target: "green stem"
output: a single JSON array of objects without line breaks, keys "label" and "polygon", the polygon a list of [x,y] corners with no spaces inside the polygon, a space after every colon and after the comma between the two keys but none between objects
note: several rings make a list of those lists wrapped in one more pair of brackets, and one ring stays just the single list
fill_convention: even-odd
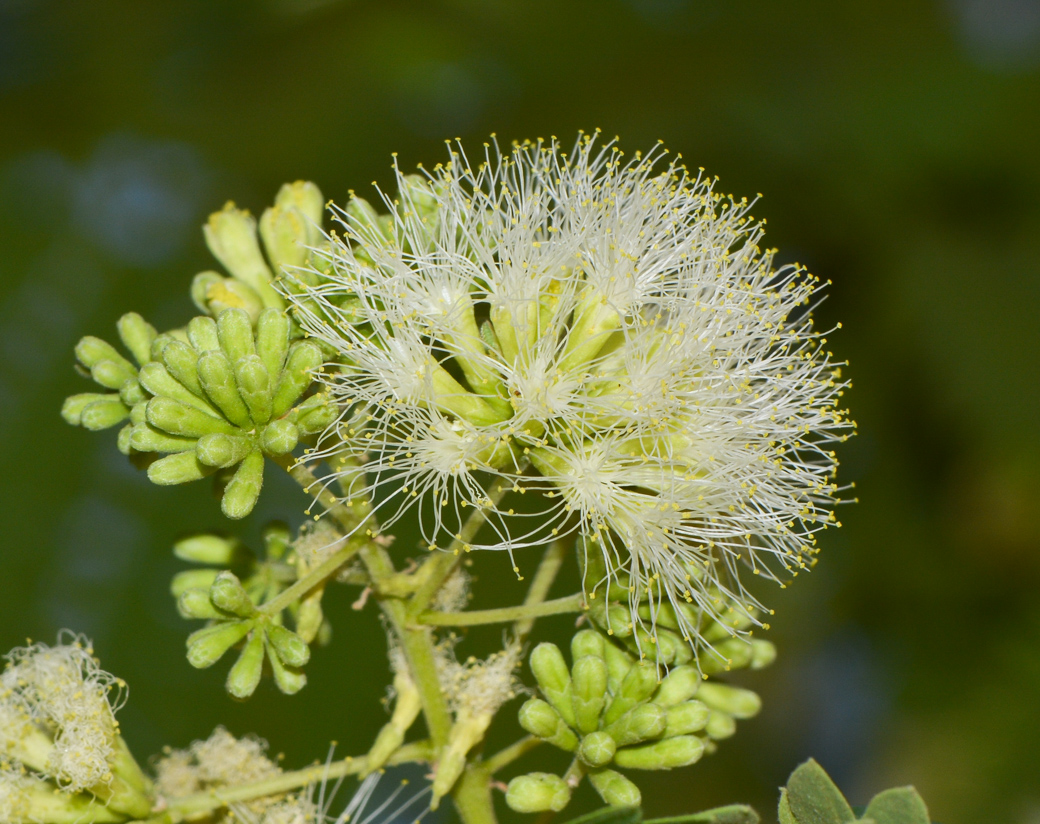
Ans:
[{"label": "green stem", "polygon": [[[236,802],[242,802],[282,793],[317,782],[321,782],[363,772],[367,766],[367,756],[360,756],[326,764],[319,764],[300,770],[283,773],[268,779],[236,786],[212,790],[167,800],[166,814],[174,821],[212,811]],[[402,746],[387,761],[388,765],[429,760],[433,754],[428,740]]]},{"label": "green stem", "polygon": [[538,617],[557,614],[582,612],[584,605],[584,599],[581,593],[545,602],[492,609],[461,612],[446,612],[428,611],[420,614],[417,619],[420,623],[433,626],[469,626],[510,622],[521,622],[526,624]]},{"label": "green stem", "polygon": [[304,576],[291,586],[281,592],[278,596],[262,605],[259,610],[270,615],[275,615],[303,596],[312,589],[323,582],[354,556],[363,547],[360,543],[350,542]]},{"label": "green stem", "polygon": [[490,781],[490,772],[482,766],[470,765],[456,784],[452,795],[455,805],[463,824],[497,824],[492,799]]},{"label": "green stem", "polygon": [[[523,605],[530,607],[544,602],[564,560],[566,554],[568,542],[562,539],[553,542],[546,550],[528,590]],[[553,613],[533,613],[529,616],[518,620],[513,630],[518,641],[523,642],[532,630],[534,623],[534,618],[541,614],[555,614]]]},{"label": "green stem", "polygon": [[527,736],[495,754],[481,764],[482,768],[491,775],[519,758],[542,743],[542,739],[532,736]]}]

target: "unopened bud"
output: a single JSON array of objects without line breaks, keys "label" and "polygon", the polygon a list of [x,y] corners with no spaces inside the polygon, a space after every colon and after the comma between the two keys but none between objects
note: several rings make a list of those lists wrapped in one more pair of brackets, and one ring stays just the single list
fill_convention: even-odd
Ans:
[{"label": "unopened bud", "polygon": [[615,807],[638,807],[641,803],[641,793],[637,786],[623,775],[613,770],[600,770],[589,774],[589,781],[606,804]]},{"label": "unopened bud", "polygon": [[199,534],[184,538],[174,544],[173,553],[179,559],[196,563],[224,566],[228,566],[246,555],[247,551],[241,542],[236,538],[228,538],[212,534]]},{"label": "unopened bud", "polygon": [[535,647],[530,656],[529,663],[541,691],[549,702],[570,726],[576,725],[571,698],[571,683],[570,674],[561,652],[555,644],[544,642]]},{"label": "unopened bud", "polygon": [[177,601],[177,609],[182,618],[212,620],[226,618],[227,614],[222,612],[215,607],[210,599],[208,589],[196,588],[191,588],[182,592]]},{"label": "unopened bud", "polygon": [[654,696],[654,702],[665,707],[669,707],[691,699],[696,695],[701,684],[702,678],[695,667],[687,665],[673,668],[661,682]]},{"label": "unopened bud", "polygon": [[178,401],[210,414],[216,413],[208,402],[193,393],[171,375],[162,363],[153,361],[142,366],[138,374],[138,379],[141,384],[151,395]]},{"label": "unopened bud", "polygon": [[259,356],[253,354],[240,358],[234,365],[235,375],[240,394],[248,409],[252,420],[258,426],[264,426],[271,419],[272,407],[272,384],[271,377]]},{"label": "unopened bud", "polygon": [[217,319],[217,331],[221,348],[227,356],[231,363],[235,365],[239,359],[256,354],[254,337],[251,320],[245,311],[237,309],[229,309],[222,312]]},{"label": "unopened bud", "polygon": [[608,673],[607,666],[603,658],[595,655],[587,655],[576,660],[572,669],[572,680],[571,701],[578,730],[585,734],[598,729],[600,716],[607,699],[607,689]]},{"label": "unopened bud", "polygon": [[263,482],[264,458],[261,452],[253,451],[243,459],[231,480],[226,486],[221,503],[221,508],[226,517],[233,519],[241,519],[251,512],[259,496]]},{"label": "unopened bud", "polygon": [[117,322],[117,327],[120,339],[136,360],[139,366],[150,361],[151,346],[157,335],[155,328],[145,321],[139,313],[131,312],[122,316]]},{"label": "unopened bud", "polygon": [[525,813],[552,811],[557,812],[565,808],[569,802],[571,795],[571,789],[563,779],[553,774],[538,772],[516,777],[510,781],[506,794],[506,803],[513,811]]},{"label": "unopened bud", "polygon": [[299,430],[295,424],[289,420],[283,418],[273,421],[265,427],[262,434],[261,445],[266,454],[278,456],[290,453],[297,446],[299,438]]},{"label": "unopened bud", "polygon": [[223,419],[216,417],[180,401],[165,397],[156,397],[148,402],[146,409],[148,422],[159,429],[173,435],[197,438],[212,433],[236,434],[236,428]]},{"label": "unopened bud", "polygon": [[132,380],[137,375],[137,370],[131,365],[125,361],[118,362],[110,360],[102,360],[95,363],[90,371],[92,379],[101,386],[109,389],[118,390],[128,381]]},{"label": "unopened bud", "polygon": [[283,367],[289,348],[290,322],[286,313],[273,309],[265,309],[257,320],[256,341],[257,352],[272,379],[277,379]]},{"label": "unopened bud", "polygon": [[223,434],[210,434],[202,437],[196,443],[196,455],[200,462],[208,466],[221,468],[233,466],[238,463],[255,447],[252,439],[244,436],[231,436]]},{"label": "unopened bud", "polygon": [[301,434],[308,435],[324,431],[337,419],[338,412],[335,406],[328,402],[328,397],[324,394],[319,394],[309,398],[289,413],[288,417],[293,420]]},{"label": "unopened bud", "polygon": [[619,749],[615,756],[615,763],[622,768],[651,770],[670,769],[691,764],[700,759],[704,751],[704,742],[699,738],[690,734],[665,739],[637,747]]},{"label": "unopened bud", "polygon": [[666,713],[664,709],[653,703],[646,703],[637,706],[628,712],[619,719],[606,727],[606,731],[615,741],[619,748],[660,736],[666,729]]},{"label": "unopened bud", "polygon": [[588,655],[592,655],[603,658],[605,654],[604,649],[604,640],[601,634],[593,630],[586,629],[580,631],[573,636],[571,643],[571,654],[574,661]]},{"label": "unopened bud", "polygon": [[206,591],[208,599],[208,592],[219,573],[217,569],[193,569],[180,572],[173,576],[170,589],[171,593],[175,598],[179,598],[184,592],[190,589],[202,589]]},{"label": "unopened bud", "polygon": [[577,748],[579,742],[577,737],[556,710],[546,702],[537,698],[530,698],[522,705],[518,717],[520,725],[528,732],[564,750],[573,751]]},{"label": "unopened bud", "polygon": [[202,390],[197,371],[198,353],[189,344],[173,339],[163,350],[161,357],[162,361],[170,375],[196,395],[201,396]]},{"label": "unopened bud", "polygon": [[200,463],[193,452],[181,452],[160,459],[150,464],[147,471],[149,480],[159,485],[173,485],[198,480],[214,471],[213,467],[208,467]]},{"label": "unopened bud", "polygon": [[715,710],[711,710],[707,723],[705,726],[705,731],[711,739],[720,740],[730,737],[736,732],[736,722],[732,715]]},{"label": "unopened bud", "polygon": [[588,734],[582,739],[578,753],[584,762],[593,767],[599,767],[603,766],[611,761],[617,749],[617,744],[614,739],[609,733],[602,731],[596,731]]},{"label": "unopened bud", "polygon": [[201,629],[191,634],[187,640],[187,657],[190,664],[197,668],[206,668],[217,662],[229,648],[243,639],[253,627],[253,622],[248,620],[219,624]]},{"label": "unopened bud", "polygon": [[272,648],[269,639],[266,643],[268,651],[268,659],[271,665],[275,682],[281,692],[291,695],[301,690],[307,683],[306,675],[295,668],[287,666]]},{"label": "unopened bud", "polygon": [[238,699],[246,699],[254,693],[261,677],[264,658],[264,648],[263,631],[259,628],[254,628],[251,633],[249,639],[239,655],[238,659],[229,671],[226,682],[226,688],[229,694]]},{"label": "unopened bud", "polygon": [[218,609],[243,617],[248,617],[256,613],[256,608],[245,589],[237,577],[231,571],[222,571],[217,576],[210,590],[210,599]]},{"label": "unopened bud", "polygon": [[131,373],[135,371],[134,366],[111,345],[105,341],[94,336],[85,336],[77,344],[75,348],[76,357],[85,368],[91,369],[97,364],[103,361],[110,361],[122,367]]},{"label": "unopened bud", "polygon": [[280,521],[275,521],[266,525],[261,532],[261,539],[263,543],[265,555],[268,560],[279,560],[284,557],[292,541],[292,535],[287,524]]},{"label": "unopened bud", "polygon": [[[131,448],[141,452],[176,453],[194,450],[197,443],[196,439],[171,435],[154,427],[146,422],[142,422],[132,426],[129,436]],[[146,404],[140,404],[142,409],[146,408]]]},{"label": "unopened bud", "polygon": [[764,668],[772,664],[775,660],[777,655],[777,651],[775,646],[772,642],[761,639],[753,639],[751,642],[752,652],[750,664],[751,669],[756,670]]},{"label": "unopened bud", "polygon": [[201,384],[206,394],[221,411],[229,421],[240,427],[251,426],[251,419],[247,408],[240,394],[232,366],[228,358],[220,349],[207,351],[199,358],[197,366]]},{"label": "unopened bud", "polygon": [[604,656],[608,669],[608,689],[612,694],[616,693],[620,685],[635,662],[627,653],[611,643],[605,643],[604,648]]},{"label": "unopened bud", "polygon": [[710,713],[709,708],[702,702],[695,700],[689,700],[666,709],[666,725],[664,736],[669,737],[684,735],[702,730],[707,723]]},{"label": "unopened bud", "polygon": [[643,662],[638,662],[632,666],[617,690],[611,702],[604,715],[604,724],[611,724],[633,708],[647,700],[654,692],[658,685],[656,665]]},{"label": "unopened bud", "polygon": [[755,692],[725,684],[714,682],[707,682],[702,685],[698,694],[699,699],[713,709],[718,710],[739,719],[747,719],[756,715],[761,710],[761,699]]},{"label": "unopened bud", "polygon": [[308,645],[297,633],[293,632],[282,626],[273,624],[267,627],[268,640],[272,649],[287,666],[294,667],[302,667],[308,662],[310,655],[310,649]]},{"label": "unopened bud", "polygon": [[79,424],[90,431],[98,431],[109,428],[125,420],[129,416],[130,410],[116,395],[106,396],[85,405],[79,413]]},{"label": "unopened bud", "polygon": [[218,350],[220,346],[216,323],[213,318],[202,316],[197,316],[190,321],[187,328],[187,335],[188,341],[199,354],[206,352]]},{"label": "unopened bud", "polygon": [[700,661],[701,669],[704,674],[709,675],[722,671],[727,671],[746,667],[750,664],[753,654],[753,647],[747,639],[740,637],[732,637],[713,645],[712,649],[703,654]]},{"label": "unopened bud", "polygon": [[320,367],[323,361],[321,350],[314,344],[307,342],[297,342],[291,347],[274,393],[272,411],[273,417],[281,417],[291,408],[311,384],[314,372]]},{"label": "unopened bud", "polygon": [[263,259],[257,239],[255,222],[248,213],[236,208],[229,202],[223,210],[212,214],[203,229],[207,244],[213,254],[235,278],[249,285],[259,294],[265,305],[283,308],[284,302],[271,286],[272,275]]}]

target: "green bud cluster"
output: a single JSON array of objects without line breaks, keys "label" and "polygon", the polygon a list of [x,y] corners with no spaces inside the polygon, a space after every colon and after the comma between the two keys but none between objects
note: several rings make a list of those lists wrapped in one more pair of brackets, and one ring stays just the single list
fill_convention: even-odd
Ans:
[{"label": "green bud cluster", "polygon": [[[520,725],[531,734],[575,755],[576,762],[605,802],[613,807],[640,804],[639,788],[614,768],[652,770],[669,769],[694,763],[714,747],[714,741],[733,735],[736,720],[753,717],[762,705],[757,695],[749,690],[708,680],[691,664],[675,665],[663,679],[655,662],[638,660],[596,630],[581,630],[571,642],[572,664],[569,668],[558,646],[543,642],[532,651],[529,662],[542,696],[529,699],[519,710]],[[560,795],[544,789],[553,783],[543,776],[537,780],[513,779],[511,807],[520,811],[558,809],[547,805],[559,803]]]},{"label": "green bud cluster", "polygon": [[748,638],[758,620],[755,613],[742,606],[732,605],[723,620],[710,620],[695,603],[682,603],[677,607],[666,601],[652,609],[646,592],[641,599],[636,613],[653,631],[633,621],[629,604],[631,582],[627,573],[617,572],[609,582],[602,556],[596,548],[579,541],[577,551],[587,589],[588,615],[594,624],[609,635],[621,640],[628,651],[640,658],[648,656],[666,666],[687,664],[693,662],[694,652],[682,626],[696,627],[698,636],[706,644],[697,664],[704,675],[744,668],[762,669],[776,659],[776,647],[768,640]]},{"label": "green bud cluster", "polygon": [[[265,658],[279,688],[288,695],[298,691],[307,683],[302,668],[310,658],[310,642],[327,643],[331,630],[321,614],[319,597],[316,623],[310,594],[288,605],[285,610],[293,620],[296,632],[283,626],[283,610],[272,614],[261,607],[297,580],[306,570],[294,555],[288,526],[273,522],[263,529],[265,556],[262,561],[236,539],[209,534],[191,536],[180,541],[174,546],[174,553],[180,559],[213,566],[177,573],[170,589],[177,600],[178,610],[184,618],[207,620],[207,626],[191,634],[187,640],[187,661],[197,668],[211,667],[232,647],[241,645],[240,655],[228,674],[226,688],[233,697],[244,699],[254,692],[263,673]],[[226,567],[236,567],[239,575]]]},{"label": "green bud cluster", "polygon": [[924,801],[913,787],[893,788],[877,794],[864,809],[854,810],[821,766],[811,759],[795,769],[781,793],[778,814],[780,824],[851,824],[856,821],[865,824],[930,824],[931,819]]}]

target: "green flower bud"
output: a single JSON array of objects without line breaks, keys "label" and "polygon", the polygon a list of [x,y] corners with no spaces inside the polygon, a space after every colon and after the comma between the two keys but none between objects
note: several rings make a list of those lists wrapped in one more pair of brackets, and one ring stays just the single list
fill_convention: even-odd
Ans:
[{"label": "green flower bud", "polygon": [[546,702],[537,698],[530,698],[522,705],[518,717],[520,725],[528,732],[566,751],[574,751],[578,746],[578,738],[555,709]]},{"label": "green flower bud", "polygon": [[236,434],[236,428],[224,420],[180,401],[165,397],[156,397],[148,402],[146,409],[148,422],[157,428],[174,435],[197,438],[210,433]]},{"label": "green flower bud", "polygon": [[352,195],[345,209],[348,220],[360,228],[367,228],[371,232],[389,239],[390,233],[385,220],[367,200]]},{"label": "green flower bud", "polygon": [[654,703],[645,703],[635,707],[605,729],[615,741],[618,746],[622,747],[660,736],[664,733],[667,721],[665,710]]},{"label": "green flower bud", "polygon": [[191,588],[182,592],[177,600],[177,608],[181,617],[188,619],[199,619],[212,620],[227,619],[227,615],[215,607],[210,599],[208,590],[199,588]]},{"label": "green flower bud", "polygon": [[204,352],[199,359],[197,366],[201,384],[206,394],[227,418],[231,422],[240,427],[252,426],[249,412],[240,394],[232,366],[226,355],[218,349]]},{"label": "green flower bud", "polygon": [[335,406],[329,403],[327,395],[320,393],[309,398],[297,407],[289,412],[287,417],[293,420],[301,434],[308,435],[319,433],[331,426],[339,414]]},{"label": "green flower bud", "polygon": [[188,341],[198,353],[219,350],[220,346],[216,323],[213,318],[202,316],[197,316],[190,321],[187,328],[187,335]]},{"label": "green flower bud", "polygon": [[229,571],[222,571],[217,576],[210,590],[210,598],[214,606],[221,610],[243,617],[248,617],[256,613],[256,607],[238,577]]},{"label": "green flower bud", "polygon": [[228,309],[221,313],[217,320],[217,331],[221,348],[233,365],[241,358],[256,354],[255,343],[251,320],[245,311],[237,309]]},{"label": "green flower bud", "polygon": [[194,569],[182,571],[174,575],[171,584],[171,594],[178,599],[183,593],[190,589],[204,589],[208,595],[209,589],[219,573],[217,569]]},{"label": "green flower bud", "polygon": [[709,737],[714,740],[721,740],[732,736],[736,731],[736,723],[734,718],[729,714],[715,710],[711,710],[708,720],[705,726],[705,730]]},{"label": "green flower bud", "polygon": [[130,312],[122,316],[117,322],[117,328],[121,341],[140,366],[151,360],[150,353],[152,344],[157,336],[155,328],[145,321],[138,313]]},{"label": "green flower bud", "polygon": [[303,265],[308,257],[306,219],[296,210],[291,208],[283,208],[276,205],[265,210],[260,219],[260,233],[269,257],[279,275]]},{"label": "green flower bud", "polygon": [[295,618],[296,633],[308,644],[312,642],[317,638],[324,621],[323,610],[321,604],[321,594],[304,598],[301,602]]},{"label": "green flower bud", "polygon": [[610,762],[615,754],[617,747],[615,740],[609,733],[602,731],[594,731],[583,737],[578,753],[579,757],[587,764],[593,767],[601,767]]},{"label": "green flower bud", "polygon": [[234,365],[235,375],[240,394],[248,409],[252,420],[258,426],[264,426],[271,419],[272,405],[272,390],[270,374],[257,354],[241,357]]},{"label": "green flower bud", "polygon": [[701,676],[695,667],[686,665],[673,668],[661,682],[654,696],[654,702],[665,707],[670,707],[693,698],[697,693],[702,681]]},{"label": "green flower bud", "polygon": [[684,735],[702,730],[706,726],[710,713],[709,708],[702,702],[695,700],[689,700],[675,705],[666,709],[666,725],[664,736],[669,737]]},{"label": "green flower bud", "polygon": [[518,776],[510,781],[506,794],[506,803],[514,811],[524,813],[551,811],[558,812],[565,808],[570,801],[571,790],[563,779],[553,774],[538,772],[534,772],[527,775]]},{"label": "green flower bud", "polygon": [[293,695],[306,685],[307,679],[303,673],[286,665],[279,656],[272,648],[269,639],[266,643],[268,654],[268,659],[271,665],[276,685],[284,694]]},{"label": "green flower bud", "polygon": [[308,662],[310,655],[310,649],[307,643],[297,634],[279,625],[273,624],[267,627],[267,636],[271,647],[282,661],[289,667],[302,667]]},{"label": "green flower bud", "polygon": [[210,434],[202,437],[196,443],[196,455],[199,461],[208,466],[222,468],[233,466],[237,464],[254,449],[253,439],[243,436],[231,436],[223,434]]},{"label": "green flower bud", "polygon": [[753,639],[751,642],[752,652],[750,664],[751,669],[756,670],[764,668],[772,664],[776,660],[777,652],[775,645],[770,641],[759,639]]},{"label": "green flower bud", "polygon": [[63,403],[61,414],[66,423],[76,426],[81,425],[81,418],[83,410],[89,405],[97,401],[110,400],[115,396],[109,394],[95,393],[81,393],[75,395],[69,396]]},{"label": "green flower bud", "polygon": [[96,400],[86,405],[79,414],[79,423],[85,428],[92,431],[99,431],[115,425],[129,417],[130,410],[118,397],[119,396],[103,396],[104,399]]},{"label": "green flower bud", "polygon": [[605,654],[604,647],[604,639],[600,633],[594,630],[586,630],[580,631],[573,636],[571,643],[571,654],[574,661],[588,655],[592,655],[603,658]]},{"label": "green flower bud", "polygon": [[149,465],[147,472],[149,480],[158,485],[174,485],[198,480],[212,473],[214,468],[206,466],[200,463],[193,452],[181,452],[160,459]]},{"label": "green flower bud", "polygon": [[272,422],[263,430],[261,444],[264,451],[269,455],[276,456],[290,453],[297,446],[299,438],[299,430],[295,424],[286,419],[281,419]]},{"label": "green flower bud", "polygon": [[187,656],[189,663],[196,668],[206,668],[217,662],[229,648],[243,639],[253,627],[253,622],[249,620],[227,622],[204,628],[192,633],[187,640],[188,651]]},{"label": "green flower bud", "polygon": [[615,762],[620,768],[653,770],[670,769],[689,765],[700,759],[704,751],[704,741],[693,735],[682,735],[672,738],[668,738],[638,747],[624,748],[618,750],[615,756]]},{"label": "green flower bud", "polygon": [[135,377],[127,381],[120,387],[119,392],[120,399],[129,407],[146,400],[148,397],[140,383]]},{"label": "green flower bud", "polygon": [[229,694],[238,699],[246,699],[254,693],[259,683],[262,672],[264,657],[264,633],[258,628],[254,628],[251,633],[237,660],[229,671],[226,682],[226,688]]},{"label": "green flower bud", "polygon": [[136,371],[133,365],[117,351],[114,347],[103,340],[94,336],[85,336],[79,341],[74,350],[77,358],[84,367],[89,370],[102,361],[109,361],[121,367],[132,374]]},{"label": "green flower bud", "polygon": [[261,254],[256,234],[256,223],[248,213],[235,208],[233,203],[228,203],[223,210],[212,214],[203,229],[207,244],[212,253],[234,277],[252,287],[259,294],[265,305],[284,308],[284,301],[271,286],[272,275]]},{"label": "green flower bud", "polygon": [[261,452],[253,451],[243,459],[235,474],[225,489],[221,504],[222,511],[228,518],[235,519],[243,518],[251,512],[260,494],[263,480],[264,458]]},{"label": "green flower bud", "polygon": [[707,682],[702,685],[698,694],[699,699],[713,709],[718,710],[739,719],[747,719],[756,715],[761,710],[761,700],[755,692],[725,684],[714,682]]},{"label": "green flower bud", "polygon": [[209,292],[210,288],[222,282],[225,278],[219,273],[208,270],[196,274],[193,279],[189,290],[192,301],[199,310],[204,313],[210,313],[210,299]]},{"label": "green flower bud", "polygon": [[133,426],[130,433],[130,444],[132,448],[140,452],[176,453],[195,449],[196,439],[170,435],[146,423],[140,423]]},{"label": "green flower bud", "polygon": [[118,362],[110,360],[102,360],[95,363],[90,369],[91,377],[98,384],[106,388],[118,390],[128,381],[133,379],[137,375],[137,370],[125,360]]},{"label": "green flower bud", "polygon": [[572,680],[571,701],[578,731],[588,733],[598,729],[600,716],[607,699],[608,670],[604,658],[593,655],[588,655],[576,660],[572,668]]},{"label": "green flower bud", "polygon": [[123,454],[129,456],[132,451],[131,442],[132,432],[134,428],[132,424],[128,424],[122,427],[117,435],[117,449]]},{"label": "green flower bud", "polygon": [[175,557],[185,561],[204,564],[227,566],[241,560],[249,554],[243,543],[236,538],[227,538],[212,534],[197,534],[182,539],[174,544],[173,551]]},{"label": "green flower bud", "polygon": [[215,409],[203,399],[193,393],[172,377],[163,364],[153,361],[142,367],[138,375],[138,379],[143,387],[154,396],[177,401],[210,415],[217,414]]},{"label": "green flower bud", "polygon": [[611,694],[615,694],[635,662],[627,653],[611,643],[604,643],[604,655],[608,669],[608,689]]},{"label": "green flower bud", "polygon": [[266,309],[260,316],[257,322],[256,339],[257,352],[269,374],[273,378],[277,378],[282,370],[289,349],[290,323],[288,315],[275,309]]},{"label": "green flower bud", "polygon": [[544,642],[535,647],[530,655],[529,664],[541,691],[549,702],[571,727],[576,725],[571,698],[571,683],[570,674],[561,652],[555,644]]},{"label": "green flower bud", "polygon": [[297,342],[291,347],[277,384],[272,405],[272,416],[281,417],[291,408],[311,384],[314,374],[322,364],[324,359],[320,350],[315,344],[308,342]]},{"label": "green flower bud", "polygon": [[641,793],[637,786],[624,776],[613,770],[601,770],[590,773],[589,781],[605,803],[615,807],[638,807],[641,803]]},{"label": "green flower bud", "polygon": [[727,671],[747,667],[751,662],[753,654],[753,647],[747,639],[740,637],[733,637],[714,644],[714,651],[709,651],[701,656],[700,665],[703,674],[710,675],[722,671]]},{"label": "green flower bud", "polygon": [[201,310],[215,317],[228,309],[239,309],[245,311],[253,322],[257,319],[265,306],[259,294],[251,286],[232,278],[226,278],[214,272],[203,272],[196,276],[192,283],[191,292],[193,300]]},{"label": "green flower bud", "polygon": [[604,724],[612,724],[636,706],[647,700],[654,692],[658,685],[656,665],[640,662],[633,665],[619,686],[613,698],[604,715]]},{"label": "green flower bud", "polygon": [[172,340],[164,348],[161,355],[162,361],[170,375],[192,392],[195,396],[202,396],[203,392],[197,370],[198,354],[189,344],[176,340]]}]

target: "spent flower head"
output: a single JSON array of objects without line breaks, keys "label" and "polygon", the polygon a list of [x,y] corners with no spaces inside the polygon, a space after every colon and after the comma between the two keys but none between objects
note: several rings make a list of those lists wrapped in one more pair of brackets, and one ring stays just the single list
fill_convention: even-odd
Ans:
[{"label": "spent flower head", "polygon": [[[356,198],[341,211],[320,271],[295,290],[296,317],[308,334],[338,353],[339,367],[323,377],[343,414],[324,434],[316,454],[342,466],[346,497],[372,495],[387,524],[416,509],[431,547],[456,532],[469,507],[483,507],[496,533],[491,547],[512,550],[576,530],[587,537],[586,552],[602,554],[606,578],[583,582],[591,599],[624,573],[633,620],[639,624],[638,603],[649,600],[651,630],[661,604],[672,603],[687,642],[701,642],[699,622],[678,608],[689,603],[710,619],[736,603],[747,611],[760,606],[740,581],[743,569],[777,579],[781,569],[795,573],[812,562],[815,534],[833,521],[835,457],[831,447],[851,426],[837,402],[846,386],[808,312],[821,286],[798,265],[774,266],[774,252],[760,248],[764,228],[750,216],[751,203],[717,194],[714,181],[656,150],[627,159],[617,146],[583,135],[569,154],[554,142],[519,143],[506,155],[489,143],[477,164],[454,146],[446,163],[420,176],[397,175],[400,195],[384,198],[391,216],[376,220],[370,206]],[[509,490],[541,492],[539,511],[519,513],[487,494],[495,477]]]}]

